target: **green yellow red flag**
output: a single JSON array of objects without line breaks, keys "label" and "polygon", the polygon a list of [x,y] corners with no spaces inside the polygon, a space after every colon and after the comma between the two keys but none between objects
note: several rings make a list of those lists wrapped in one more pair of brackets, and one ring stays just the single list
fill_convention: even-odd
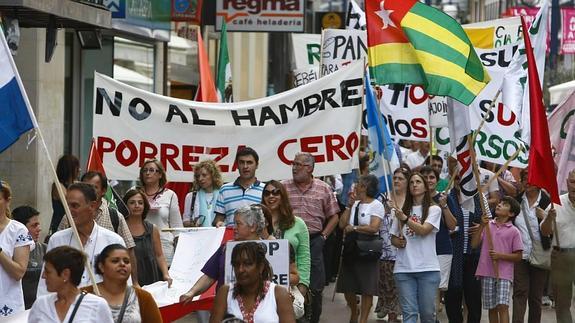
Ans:
[{"label": "green yellow red flag", "polygon": [[478,57],[468,37],[459,23],[441,11],[414,0],[366,0],[369,66],[372,77],[380,84],[421,84],[429,94],[452,97],[466,105],[470,104],[490,80],[489,76]]}]

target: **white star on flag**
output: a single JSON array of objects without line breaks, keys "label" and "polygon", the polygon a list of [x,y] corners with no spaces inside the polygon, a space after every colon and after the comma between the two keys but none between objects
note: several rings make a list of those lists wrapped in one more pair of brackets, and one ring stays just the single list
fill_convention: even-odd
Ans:
[{"label": "white star on flag", "polygon": [[386,29],[390,26],[397,28],[397,27],[391,19],[390,16],[394,11],[395,10],[387,10],[384,8],[384,4],[385,0],[380,1],[380,6],[381,10],[375,12],[382,20],[382,29]]}]

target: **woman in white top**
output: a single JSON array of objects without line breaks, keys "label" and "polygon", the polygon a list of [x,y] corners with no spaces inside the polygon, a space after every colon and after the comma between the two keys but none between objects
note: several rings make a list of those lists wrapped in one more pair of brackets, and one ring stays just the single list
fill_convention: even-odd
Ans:
[{"label": "woman in white top", "polygon": [[189,227],[211,227],[214,217],[215,202],[217,201],[219,194],[219,189],[223,184],[222,176],[216,163],[212,160],[204,160],[194,166],[194,190],[186,195],[185,200],[183,219],[184,226]]},{"label": "woman in white top", "polygon": [[10,219],[9,203],[11,199],[11,190],[6,182],[0,181],[0,318],[13,315],[25,309],[22,285],[22,279],[26,272],[30,252],[34,245],[34,242],[25,225],[17,221]]},{"label": "woman in white top", "polygon": [[409,187],[403,207],[400,209],[395,206],[393,200],[389,201],[390,205],[395,212],[396,218],[392,227],[392,244],[398,248],[394,270],[394,276],[399,293],[404,323],[416,323],[419,315],[421,323],[435,323],[435,294],[440,284],[440,267],[435,247],[436,234],[440,228],[441,208],[433,204],[429,188],[426,180],[420,173],[416,172],[409,176]]},{"label": "woman in white top", "polygon": [[235,246],[232,252],[231,262],[235,273],[236,283],[232,286],[224,285],[218,290],[210,318],[210,323],[220,323],[224,318],[232,316],[241,319],[247,323],[295,322],[294,314],[291,299],[286,288],[271,283],[272,270],[265,256],[266,250],[257,242],[244,242]]},{"label": "woman in white top", "polygon": [[[351,322],[357,322],[358,315],[360,323],[367,323],[374,296],[378,293],[378,258],[370,260],[360,259],[353,255],[349,255],[353,259],[348,259],[348,253],[343,260],[337,281],[336,291],[344,294],[348,306],[351,310]],[[379,181],[375,175],[362,175],[354,187],[354,192],[348,200],[348,205],[339,220],[339,226],[347,237],[354,232],[366,236],[378,236],[381,223],[385,213],[384,205],[376,198],[379,194]],[[361,295],[361,311],[358,311],[356,295]]]},{"label": "woman in white top", "polygon": [[[156,159],[152,159],[144,162],[140,172],[140,181],[143,186],[142,188],[146,194],[150,207],[146,220],[155,225],[161,230],[167,228],[179,228],[183,227],[182,217],[180,213],[177,195],[171,190],[165,187],[167,180],[164,168],[160,162]],[[161,232],[160,236],[162,248],[169,267],[171,264],[178,235],[178,231],[170,232]]]},{"label": "woman in white top", "polygon": [[77,287],[81,280],[86,262],[86,255],[77,249],[67,246],[61,246],[48,251],[44,257],[44,266],[43,277],[46,281],[47,289],[51,293],[38,298],[32,307],[28,319],[28,323],[64,322],[85,323],[113,323],[112,315],[107,303],[103,298],[90,294],[82,293]]}]

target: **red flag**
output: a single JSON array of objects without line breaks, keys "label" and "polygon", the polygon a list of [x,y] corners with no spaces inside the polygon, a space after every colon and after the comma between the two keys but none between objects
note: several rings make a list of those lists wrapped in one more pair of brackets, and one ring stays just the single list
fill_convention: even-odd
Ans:
[{"label": "red flag", "polygon": [[179,208],[182,215],[184,213],[185,199],[185,198],[187,194],[190,190],[192,183],[186,182],[169,182],[165,184],[165,188],[172,189],[170,190],[174,191],[178,198]]},{"label": "red flag", "polygon": [[200,77],[200,83],[198,89],[199,95],[196,96],[196,101],[209,102],[218,102],[218,97],[217,92],[213,78],[211,74],[211,69],[210,69],[208,56],[206,52],[199,28],[197,32],[198,42],[198,57]]},{"label": "red flag", "polygon": [[94,139],[92,139],[91,146],[89,154],[88,163],[87,161],[86,171],[95,171],[99,172],[104,175],[106,174],[102,161],[98,152],[96,146]]},{"label": "red flag", "polygon": [[529,36],[529,33],[523,17],[521,17],[524,38],[528,65],[528,78],[530,95],[529,99],[531,126],[531,141],[529,149],[528,176],[528,183],[546,190],[550,195],[553,202],[557,204],[561,204],[560,202],[551,148],[549,132],[544,103],[535,60]]}]

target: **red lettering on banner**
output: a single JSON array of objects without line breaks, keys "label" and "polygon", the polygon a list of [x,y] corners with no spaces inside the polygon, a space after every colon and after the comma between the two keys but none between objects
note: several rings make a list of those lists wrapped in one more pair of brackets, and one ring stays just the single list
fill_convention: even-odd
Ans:
[{"label": "red lettering on banner", "polygon": [[504,126],[509,126],[514,124],[515,122],[516,117],[514,113],[510,110],[509,111],[510,115],[508,119],[506,121],[503,114],[505,109],[503,103],[498,103],[497,119],[499,123],[500,124]]},{"label": "red lettering on banner", "polygon": [[425,127],[426,124],[426,120],[422,118],[416,118],[411,121],[411,125],[413,129],[413,136],[419,138],[427,138],[427,131]]},{"label": "red lettering on banner", "polygon": [[[212,160],[217,163],[229,154],[229,147],[218,147],[216,148],[207,148],[207,153],[210,155],[218,155]],[[220,165],[220,170],[223,172],[228,172],[229,166],[227,165]]]},{"label": "red lettering on banner", "polygon": [[140,144],[140,159],[139,161],[140,165],[143,165],[145,160],[152,159],[154,159],[158,152],[157,148],[153,143],[149,142],[142,141]]},{"label": "red lettering on banner", "polygon": [[300,140],[301,146],[301,151],[311,153],[314,158],[316,163],[320,163],[325,161],[325,157],[322,155],[313,155],[318,152],[318,149],[317,144],[319,144],[323,143],[323,138],[320,136],[315,136],[313,137],[307,137],[303,138]]},{"label": "red lettering on banner", "polygon": [[114,140],[108,137],[98,137],[97,143],[97,150],[100,156],[99,156],[101,161],[103,161],[104,152],[105,153],[109,153],[114,151],[115,149],[115,144]]},{"label": "red lettering on banner", "polygon": [[[411,85],[409,89],[409,97],[411,102],[417,105],[422,103],[428,99],[429,95],[424,91],[423,87],[415,85]],[[417,98],[415,91],[417,89],[419,89],[421,93]]]},{"label": "red lettering on banner", "polygon": [[182,147],[182,160],[183,166],[182,164],[183,171],[193,171],[193,164],[199,162],[199,158],[198,156],[194,156],[194,154],[203,154],[204,152],[204,147],[200,146],[187,146],[187,145]]},{"label": "red lettering on banner", "polygon": [[287,145],[298,142],[297,141],[297,139],[290,139],[283,141],[278,148],[277,154],[280,160],[287,165],[291,165],[292,163],[285,155],[285,149]]},{"label": "red lettering on banner", "polygon": [[467,150],[462,152],[462,153],[457,155],[457,159],[460,165],[461,165],[461,169],[458,176],[462,177],[468,172],[470,165],[470,152],[471,151]]},{"label": "red lettering on banner", "polygon": [[[134,163],[138,158],[138,150],[134,143],[128,140],[123,140],[117,147],[115,154],[117,161],[124,166],[128,166]],[[125,150],[130,154],[126,157],[125,156]]]},{"label": "red lettering on banner", "polygon": [[333,161],[334,159],[334,153],[335,153],[342,159],[346,159],[346,157],[345,153],[340,150],[345,146],[345,142],[344,138],[340,135],[335,134],[337,135],[327,135],[326,138],[326,148],[327,160],[329,161]]},{"label": "red lettering on banner", "polygon": [[[317,163],[335,161],[335,154],[342,160],[350,160],[359,146],[359,139],[356,133],[352,133],[346,138],[338,134],[335,134],[322,136],[304,137],[299,140],[299,147],[298,151],[311,153],[314,157]],[[278,148],[277,155],[282,162],[287,165],[291,165],[292,161],[287,158],[285,154],[287,145],[298,144],[298,139],[287,139],[280,144]],[[317,155],[321,146],[325,147],[325,153]],[[341,150],[345,147],[346,151]]]},{"label": "red lettering on banner", "polygon": [[168,165],[168,161],[169,162],[171,167],[175,170],[181,170],[180,166],[179,166],[175,160],[175,159],[179,154],[179,150],[177,146],[172,144],[162,144],[160,145],[160,149],[161,163],[164,165]]}]

